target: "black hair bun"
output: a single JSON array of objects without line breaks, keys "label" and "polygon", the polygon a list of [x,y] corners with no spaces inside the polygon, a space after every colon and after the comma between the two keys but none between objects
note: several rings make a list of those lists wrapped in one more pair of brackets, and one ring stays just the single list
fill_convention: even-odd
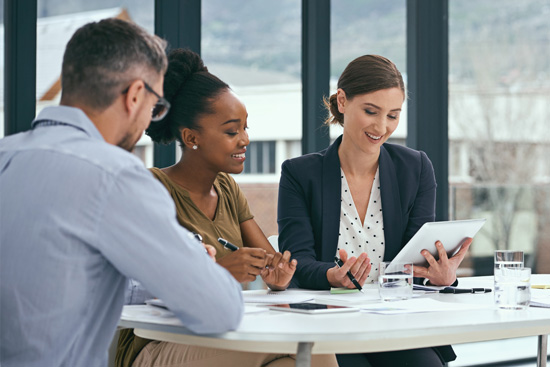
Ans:
[{"label": "black hair bun", "polygon": [[[174,108],[175,98],[188,80],[190,79],[192,75],[198,72],[207,72],[208,70],[199,55],[189,49],[178,48],[171,51],[168,55],[168,67],[164,79],[164,96],[172,105],[172,109]],[[155,142],[163,144],[168,144],[177,139],[178,130],[177,123],[173,123],[174,116],[170,111],[164,119],[160,121],[152,122],[145,133]]]},{"label": "black hair bun", "polygon": [[145,134],[149,136],[154,142],[164,144],[169,144],[176,139],[172,131],[170,124],[166,121],[167,119],[166,116],[163,120],[151,122],[149,126],[145,131]]},{"label": "black hair bun", "polygon": [[192,75],[198,72],[207,72],[208,70],[199,55],[189,49],[183,49],[179,48],[171,51],[168,56],[168,68],[166,72],[164,86],[164,96],[168,101],[172,102],[174,97]]}]

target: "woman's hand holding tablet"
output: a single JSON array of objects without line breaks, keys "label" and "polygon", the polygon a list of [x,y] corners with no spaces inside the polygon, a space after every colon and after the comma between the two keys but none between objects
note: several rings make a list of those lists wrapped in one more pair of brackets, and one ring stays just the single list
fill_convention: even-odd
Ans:
[{"label": "woman's hand holding tablet", "polygon": [[432,222],[425,223],[410,240],[392,261],[397,263],[404,262],[414,263],[414,276],[429,279],[432,285],[451,285],[456,279],[456,270],[462,261],[475,235],[485,223],[486,219]]}]

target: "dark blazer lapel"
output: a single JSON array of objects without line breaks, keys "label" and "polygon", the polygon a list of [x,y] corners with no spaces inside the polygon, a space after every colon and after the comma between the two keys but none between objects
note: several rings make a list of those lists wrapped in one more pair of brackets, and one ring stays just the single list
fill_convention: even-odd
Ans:
[{"label": "dark blazer lapel", "polygon": [[341,185],[340,164],[338,154],[338,148],[342,139],[341,135],[326,151],[323,161],[322,184],[322,196],[323,200],[322,211],[322,247],[321,260],[324,261],[332,262],[335,254],[338,242],[338,236],[340,217],[341,195]]},{"label": "dark blazer lapel", "polygon": [[383,214],[385,243],[384,260],[388,261],[394,258],[401,249],[402,233],[404,233],[401,203],[397,177],[394,164],[389,154],[383,145],[381,147],[379,161],[379,174],[381,189],[382,208]]}]

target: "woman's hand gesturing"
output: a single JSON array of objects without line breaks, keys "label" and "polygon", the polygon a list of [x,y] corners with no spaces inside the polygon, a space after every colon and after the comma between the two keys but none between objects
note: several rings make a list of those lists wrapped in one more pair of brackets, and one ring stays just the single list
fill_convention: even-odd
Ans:
[{"label": "woman's hand gesturing", "polygon": [[327,278],[332,287],[356,288],[347,275],[348,269],[362,287],[364,284],[371,269],[370,259],[366,253],[361,253],[358,258],[352,257],[348,259],[347,253],[344,249],[340,249],[339,254],[340,258],[344,264],[340,269],[338,266],[331,268],[327,271]]}]

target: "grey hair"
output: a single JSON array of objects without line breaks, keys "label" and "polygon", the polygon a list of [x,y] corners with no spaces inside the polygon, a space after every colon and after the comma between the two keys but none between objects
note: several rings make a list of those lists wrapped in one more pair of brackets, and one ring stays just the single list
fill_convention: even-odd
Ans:
[{"label": "grey hair", "polygon": [[64,54],[61,79],[62,83],[62,102],[66,104],[80,103],[99,111],[103,110],[110,106],[132,80],[142,78],[150,84],[155,83],[167,70],[166,41],[154,35],[150,34],[142,28],[132,23],[114,18],[110,18],[96,22],[88,23],[77,30],[68,43]]}]

